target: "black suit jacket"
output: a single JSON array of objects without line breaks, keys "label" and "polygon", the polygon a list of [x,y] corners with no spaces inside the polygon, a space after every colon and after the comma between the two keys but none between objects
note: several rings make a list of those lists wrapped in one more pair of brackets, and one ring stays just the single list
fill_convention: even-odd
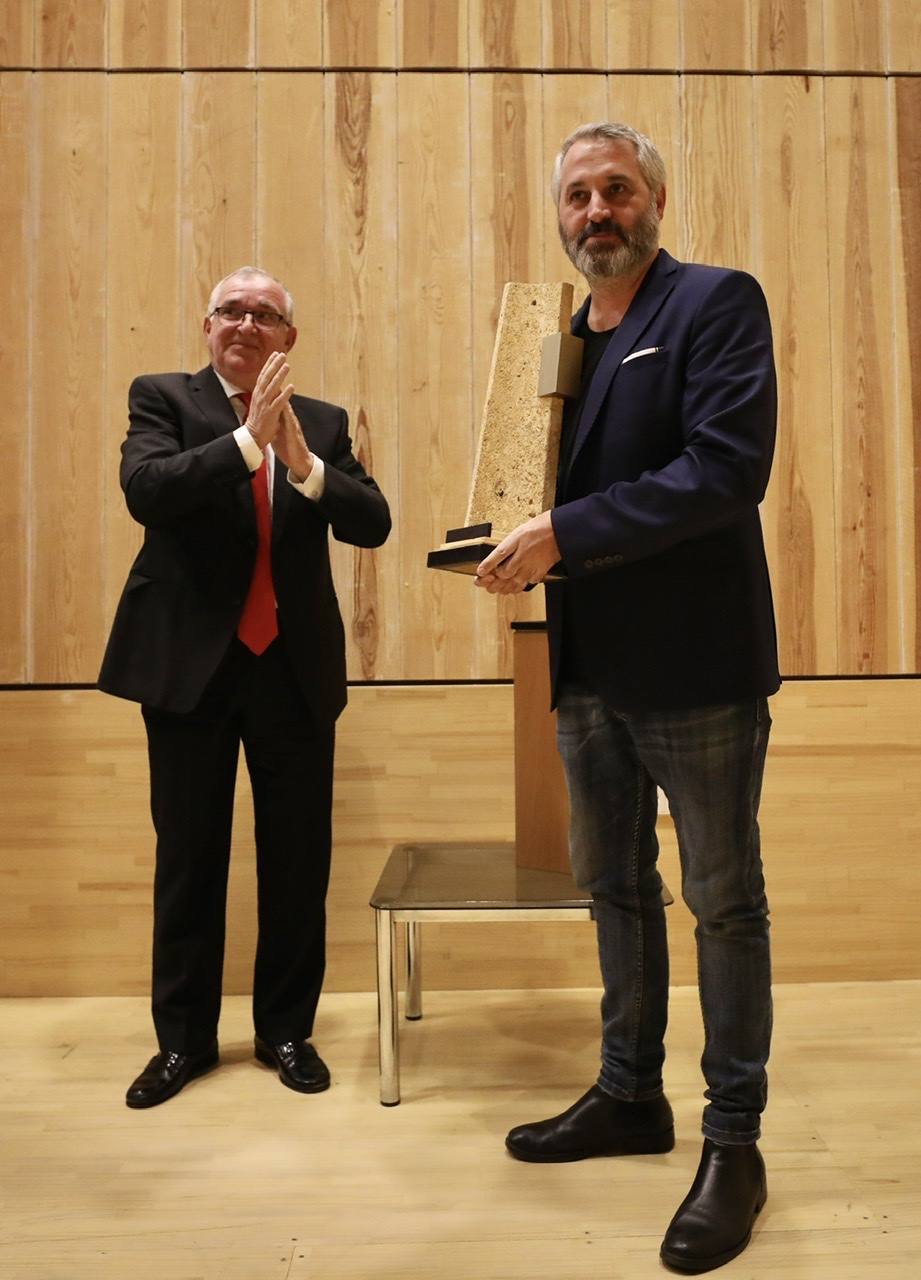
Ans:
[{"label": "black suit jacket", "polygon": [[[240,422],[212,368],[194,374],[174,373],[138,377],[129,392],[130,425],[122,450],[120,478],[130,512],[145,528],[144,543],[132,566],[118,606],[98,682],[103,691],[165,710],[184,713],[194,708],[236,632],[253,569],[257,540],[250,474],[232,434]],[[344,634],[330,569],[327,532],[352,545],[371,547],[383,543],[391,527],[387,502],[351,451],[345,410],[321,401],[295,395],[291,402],[310,447],[325,463],[325,490],[318,502],[308,500],[289,486],[285,467],[276,461],[273,490],[272,567],[281,638],[312,713],[320,721],[333,722],[346,702]]]},{"label": "black suit jacket", "polygon": [[[546,585],[554,699],[558,691],[563,643],[575,647],[579,669],[591,688],[623,709],[683,707],[742,700],[775,692],[779,684],[773,609],[758,509],[769,477],[775,437],[776,391],[770,323],[764,296],[757,282],[746,273],[679,262],[661,250],[595,371],[551,517],[569,581]],[[588,300],[573,325],[586,316]]]}]

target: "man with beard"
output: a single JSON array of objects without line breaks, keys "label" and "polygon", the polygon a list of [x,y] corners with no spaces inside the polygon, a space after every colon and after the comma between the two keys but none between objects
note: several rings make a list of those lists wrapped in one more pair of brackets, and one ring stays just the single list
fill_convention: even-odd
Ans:
[{"label": "man with beard", "polygon": [[555,506],[512,531],[479,566],[477,584],[494,594],[523,591],[561,561],[565,579],[546,583],[553,696],[571,803],[571,854],[575,878],[593,897],[603,983],[601,1071],[596,1084],[561,1115],[512,1129],[506,1147],[522,1161],[568,1161],[594,1156],[667,1152],[674,1144],[672,1114],[662,1082],[668,987],[668,956],[655,833],[658,785],[668,798],[679,842],[684,897],[696,919],[700,995],[705,1029],[703,1150],[697,1177],[667,1229],[660,1256],[675,1269],[699,1273],[721,1265],[744,1249],[766,1196],[765,1166],[756,1145],[764,1106],[771,1023],[770,956],[757,815],[770,720],[766,699],[779,685],[771,594],[757,509],[768,480],[775,436],[776,396],[770,324],[761,288],[743,272],[678,262],[657,245],[665,201],[665,166],[650,140],[623,124],[582,125],[562,145],[551,181],[563,248],[589,283],[590,295],[571,327],[585,341],[581,393],[565,413]]}]

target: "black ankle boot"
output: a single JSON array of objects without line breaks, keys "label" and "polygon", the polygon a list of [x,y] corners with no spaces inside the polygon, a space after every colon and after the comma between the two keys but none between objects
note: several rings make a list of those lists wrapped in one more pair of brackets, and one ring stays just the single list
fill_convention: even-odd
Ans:
[{"label": "black ankle boot", "polygon": [[663,1153],[671,1150],[675,1144],[671,1108],[664,1096],[637,1102],[622,1101],[606,1094],[597,1084],[561,1114],[546,1120],[516,1127],[507,1136],[506,1145],[511,1154],[526,1162],[558,1162],[575,1161],[594,1156]]},{"label": "black ankle boot", "polygon": [[663,1263],[677,1270],[697,1274],[719,1267],[741,1253],[749,1243],[755,1218],[765,1203],[767,1194],[764,1162],[755,1144],[725,1145],[705,1139],[700,1165],[689,1193],[677,1211],[665,1235],[660,1253]]}]

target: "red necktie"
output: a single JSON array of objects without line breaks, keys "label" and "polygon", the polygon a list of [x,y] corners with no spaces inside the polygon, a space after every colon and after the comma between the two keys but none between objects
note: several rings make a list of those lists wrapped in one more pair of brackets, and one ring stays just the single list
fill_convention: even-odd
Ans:
[{"label": "red necktie", "polygon": [[[261,465],[251,476],[251,480],[257,527],[257,553],[251,582],[237,631],[239,639],[256,655],[261,655],[278,634],[277,616],[271,566],[271,517],[269,500],[267,463],[264,456]],[[250,393],[239,393],[248,411],[251,397]]]}]

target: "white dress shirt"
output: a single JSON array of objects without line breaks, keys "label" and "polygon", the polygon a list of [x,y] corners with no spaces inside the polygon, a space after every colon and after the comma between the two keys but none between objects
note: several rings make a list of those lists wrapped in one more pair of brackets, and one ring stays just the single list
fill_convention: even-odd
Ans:
[{"label": "white dress shirt", "polygon": [[[264,453],[242,421],[245,415],[245,407],[239,397],[245,394],[241,389],[236,387],[215,370],[219,382],[230,400],[236,414],[241,420],[241,425],[233,434],[245,461],[251,473],[256,472],[265,457],[268,473],[268,489],[270,505],[272,501],[275,455],[271,445],[267,445]],[[312,470],[303,482],[296,481],[288,469],[287,476],[289,484],[305,498],[316,501],[323,495],[325,484],[325,469],[323,460],[314,453]]]}]

